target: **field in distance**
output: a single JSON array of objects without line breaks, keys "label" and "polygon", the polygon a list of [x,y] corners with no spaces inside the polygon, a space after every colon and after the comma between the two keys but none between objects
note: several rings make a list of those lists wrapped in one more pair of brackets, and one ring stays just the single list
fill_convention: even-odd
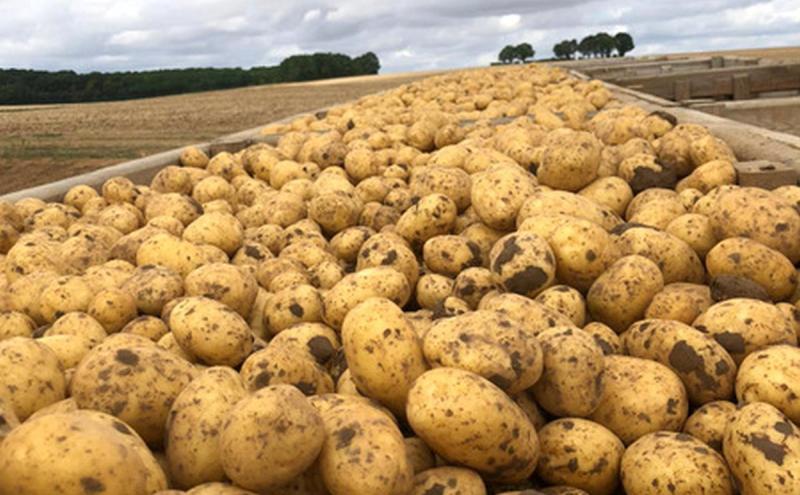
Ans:
[{"label": "field in distance", "polygon": [[0,106],[0,194],[54,181],[125,161],[265,124],[292,115],[343,102],[426,77],[433,73],[417,72],[411,73],[353,77],[303,83],[290,83],[144,99],[114,102],[54,105]]}]

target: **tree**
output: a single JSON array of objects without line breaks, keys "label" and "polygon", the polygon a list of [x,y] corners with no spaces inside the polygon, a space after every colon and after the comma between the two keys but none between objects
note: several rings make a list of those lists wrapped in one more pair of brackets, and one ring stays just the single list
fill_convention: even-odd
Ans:
[{"label": "tree", "polygon": [[597,45],[595,35],[588,35],[581,40],[578,45],[577,49],[582,55],[585,58],[592,56],[596,56],[598,52],[597,49]]},{"label": "tree", "polygon": [[510,45],[506,45],[500,52],[498,56],[499,61],[505,64],[512,63],[516,56],[516,51],[514,46]]},{"label": "tree", "polygon": [[514,47],[514,58],[519,59],[524,64],[529,58],[533,58],[535,54],[535,51],[530,43],[524,42]]},{"label": "tree", "polygon": [[614,37],[617,52],[621,56],[625,56],[625,54],[633,50],[635,47],[633,39],[631,35],[625,32],[618,32]]},{"label": "tree", "polygon": [[553,51],[555,55],[558,59],[573,59],[574,55],[578,48],[578,41],[574,40],[564,40],[558,43],[553,47]]},{"label": "tree", "polygon": [[361,74],[377,74],[380,69],[380,63],[378,57],[374,53],[370,51],[354,59],[353,61],[356,71]]},{"label": "tree", "polygon": [[594,36],[597,53],[602,57],[611,57],[612,53],[617,47],[616,42],[614,37],[605,32],[601,32]]}]

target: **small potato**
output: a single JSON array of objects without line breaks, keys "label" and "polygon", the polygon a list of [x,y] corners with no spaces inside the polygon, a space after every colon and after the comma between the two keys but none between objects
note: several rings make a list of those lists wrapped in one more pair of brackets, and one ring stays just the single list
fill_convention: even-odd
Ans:
[{"label": "small potato", "polygon": [[396,226],[397,233],[407,240],[415,250],[420,248],[426,241],[434,236],[448,234],[452,230],[457,214],[456,204],[449,197],[439,194],[430,194],[422,198],[415,204],[406,210],[397,221]]},{"label": "small potato", "polygon": [[472,470],[463,468],[444,466],[428,469],[417,474],[414,478],[414,485],[410,495],[428,495],[434,493],[445,495],[486,495],[486,488],[479,474]]},{"label": "small potato", "polygon": [[342,325],[342,343],[353,381],[364,395],[376,400],[388,408],[399,417],[404,416],[408,392],[414,380],[428,369],[420,340],[414,330],[405,318],[401,309],[388,299],[380,298],[371,298],[359,304],[349,311]]},{"label": "small potato", "polygon": [[708,286],[696,284],[682,283],[672,283],[667,285],[653,297],[645,312],[645,318],[653,319],[675,320],[690,325],[697,317],[708,309],[713,303]]},{"label": "small potato", "polygon": [[78,185],[69,189],[65,195],[63,200],[64,204],[81,210],[88,200],[98,197],[97,191],[93,188],[87,185]]},{"label": "small potato", "polygon": [[92,346],[96,346],[105,340],[108,336],[102,325],[96,320],[85,313],[77,312],[70,312],[61,317],[57,320],[44,332],[44,336],[67,335],[82,337],[88,340]]},{"label": "small potato", "polygon": [[586,417],[598,406],[603,394],[604,359],[602,350],[590,335],[575,327],[557,327],[540,332],[537,337],[541,343],[544,357],[544,371],[541,378],[533,387],[533,392],[538,404],[550,413],[560,416]]},{"label": "small potato", "polygon": [[542,376],[543,364],[542,349],[537,339],[525,331],[524,327],[500,311],[479,310],[436,321],[425,336],[423,346],[425,357],[433,367],[450,367],[464,369],[482,376],[510,394],[514,394],[531,387]]},{"label": "small potato", "polygon": [[274,293],[265,304],[263,312],[264,318],[271,334],[275,335],[297,323],[306,322],[321,322],[322,301],[318,290],[309,285],[301,284]]},{"label": "small potato", "polygon": [[187,226],[182,235],[183,239],[196,244],[209,244],[217,247],[223,250],[229,256],[235,253],[242,245],[244,234],[243,228],[240,222],[233,215],[222,213],[205,213]]},{"label": "small potato", "polygon": [[207,166],[209,158],[204,151],[191,145],[190,147],[184,148],[181,153],[179,159],[181,165],[185,167],[205,168]]},{"label": "small potato", "polygon": [[180,300],[169,314],[169,325],[177,342],[185,351],[210,365],[225,365],[234,367],[240,364],[251,352],[253,339],[246,321],[237,313],[223,304],[205,297],[188,297]]},{"label": "small potato", "polygon": [[81,277],[65,276],[53,280],[44,290],[40,296],[40,303],[41,313],[44,319],[49,322],[53,322],[60,317],[69,312],[77,311],[85,312],[91,301],[93,295],[91,289]]},{"label": "small potato", "polygon": [[568,317],[572,321],[575,326],[581,327],[585,324],[586,314],[586,306],[583,297],[579,291],[567,285],[552,286],[536,296],[535,300],[552,309]]},{"label": "small potato", "polygon": [[601,144],[593,134],[588,132],[571,130],[561,128],[548,134],[544,142],[545,150],[538,168],[536,172],[537,178],[541,184],[557,189],[571,191],[577,191],[586,186],[596,179],[600,160]]},{"label": "small potato", "polygon": [[535,192],[536,180],[533,176],[517,165],[496,165],[487,170],[473,176],[471,190],[471,204],[480,220],[487,226],[494,229],[507,231],[513,227],[519,211],[526,199]]},{"label": "small potato", "polygon": [[482,266],[484,262],[481,250],[477,244],[462,236],[452,235],[434,236],[427,240],[423,247],[423,260],[427,268],[431,271],[452,278],[468,268]]},{"label": "small potato", "polygon": [[620,224],[621,220],[613,211],[594,202],[582,196],[562,191],[549,191],[540,189],[527,197],[519,210],[515,224],[520,227],[528,218],[545,214],[550,215],[565,215],[584,219],[594,223],[610,231]]},{"label": "small potato", "polygon": [[603,177],[594,181],[579,191],[578,194],[612,210],[618,215],[622,216],[624,214],[628,204],[633,197],[633,193],[630,187],[626,181],[618,177]]},{"label": "small potato", "polygon": [[712,224],[709,218],[703,215],[688,213],[679,216],[675,218],[666,226],[665,231],[687,243],[697,254],[700,258],[705,258],[707,254],[714,246],[718,241],[714,233]]},{"label": "small potato", "polygon": [[625,448],[623,443],[609,430],[598,423],[578,418],[565,418],[550,422],[537,432],[540,440],[541,455],[537,468],[537,475],[548,484],[557,485],[563,484],[584,490],[594,495],[609,495],[615,492],[618,482],[618,471]]},{"label": "small potato", "polygon": [[16,311],[7,311],[0,314],[0,341],[15,337],[32,337],[36,326],[35,322],[22,312]]},{"label": "small potato", "polygon": [[347,275],[332,288],[323,294],[323,320],[335,329],[339,329],[347,313],[358,304],[371,297],[384,297],[389,299],[400,307],[404,306],[410,297],[410,288],[407,278],[401,273],[392,268],[386,267],[375,267],[366,269]]},{"label": "small potato", "polygon": [[724,457],[742,493],[788,495],[800,492],[800,480],[796,473],[800,472],[800,429],[786,418],[777,408],[762,402],[757,402],[744,406],[736,411],[726,429],[723,444]]},{"label": "small potato", "polygon": [[135,299],[137,308],[142,314],[159,315],[166,304],[170,301],[182,296],[184,292],[184,283],[179,274],[166,267],[145,264],[139,266],[126,282],[122,285],[122,289],[130,293]]},{"label": "small potato", "polygon": [[136,299],[127,291],[120,289],[109,289],[97,293],[87,309],[87,314],[95,319],[103,326],[107,333],[115,333],[121,330],[126,324],[137,316],[137,308]]},{"label": "small potato", "polygon": [[670,164],[663,162],[659,162],[655,156],[645,153],[638,153],[623,160],[619,165],[619,176],[628,182],[634,194],[638,193],[649,188],[674,188],[677,180],[676,169]]},{"label": "small potato", "polygon": [[[36,495],[50,493],[64,495],[83,495],[93,493],[111,493],[121,495],[137,495],[167,489],[167,481],[157,462],[139,437],[124,423],[104,414],[95,412],[52,413],[27,422],[14,430],[4,442],[0,455],[0,492],[18,495]],[[46,465],[57,465],[59,469],[50,469],[47,476],[41,476],[40,467]]]},{"label": "small potato", "polygon": [[239,267],[225,263],[211,263],[200,267],[188,274],[184,280],[186,296],[202,296],[219,301],[237,312],[243,317],[247,317],[250,313],[256,294],[258,285],[254,276]]},{"label": "small potato", "polygon": [[169,332],[169,328],[165,322],[159,318],[152,316],[141,316],[130,321],[121,330],[122,333],[128,333],[144,337],[156,342]]},{"label": "small potato", "polygon": [[335,256],[339,259],[347,263],[354,263],[362,245],[371,237],[376,233],[368,227],[356,226],[344,230],[336,234],[330,241],[330,247]]},{"label": "small potato", "polygon": [[412,468],[415,475],[432,468],[436,467],[436,460],[430,448],[419,437],[406,437],[404,440],[408,461]]},{"label": "small potato", "polygon": [[[317,401],[312,403],[320,412],[324,425],[324,441],[318,461],[320,471],[326,487],[333,495],[359,494],[364,495],[402,495],[410,493],[413,481],[413,469],[406,456],[406,451],[402,434],[388,413],[356,397],[335,394],[321,397],[327,398],[327,405]],[[346,397],[352,397],[352,400],[342,400]]]},{"label": "small potato", "polygon": [[797,336],[792,323],[784,317],[780,309],[773,305],[760,301],[749,299],[730,299],[713,305],[693,322],[692,326],[712,337],[725,348],[738,366],[748,354],[771,345],[787,344],[797,346]]},{"label": "small potato", "polygon": [[[297,389],[288,385],[274,385],[258,391],[235,404],[221,429],[219,440],[219,454],[225,474],[238,485],[251,490],[262,491],[277,487],[287,483],[310,467],[322,449],[325,430],[320,415]],[[255,445],[249,440],[258,436],[264,440]],[[265,463],[269,465],[270,469],[263,469]]]},{"label": "small potato", "polygon": [[415,291],[416,299],[417,303],[423,308],[433,310],[445,299],[453,292],[454,280],[439,274],[425,274],[419,278]]},{"label": "small potato", "polygon": [[267,345],[267,347],[251,354],[241,366],[241,375],[248,390],[254,391],[270,385],[283,384],[292,384],[308,396],[333,392],[335,388],[333,379],[324,367],[320,365],[314,357],[298,352],[294,346],[278,345]]},{"label": "small potato", "polygon": [[416,434],[438,454],[447,460],[472,468],[492,479],[504,483],[513,483],[523,481],[534,471],[539,455],[539,442],[532,424],[524,412],[500,389],[487,380],[471,372],[452,368],[437,368],[423,374],[416,380],[409,393],[407,413],[409,423]]},{"label": "small potato", "polygon": [[800,351],[797,347],[786,345],[774,345],[750,354],[742,361],[736,379],[736,396],[740,403],[765,402],[777,408],[796,424],[800,423]]},{"label": "small potato", "polygon": [[706,258],[706,264],[710,278],[722,275],[732,275],[745,277],[757,283],[765,289],[774,302],[784,301],[794,294],[798,284],[798,277],[794,266],[783,254],[756,241],[742,237],[736,237],[723,240],[710,250]]},{"label": "small potato", "polygon": [[413,170],[409,186],[411,191],[415,196],[420,197],[435,193],[443,194],[453,200],[457,207],[458,211],[464,211],[471,203],[470,191],[472,182],[469,174],[459,168],[449,167],[425,167]]},{"label": "small potato", "polygon": [[359,200],[344,192],[331,192],[314,197],[309,204],[309,217],[317,222],[327,234],[333,235],[357,224],[363,205]]},{"label": "small potato", "polygon": [[678,431],[682,426],[688,414],[688,402],[685,389],[678,376],[666,366],[653,361],[627,356],[610,355],[604,357],[605,369],[603,380],[604,391],[599,405],[588,418],[610,429],[627,445],[646,434],[661,430]]},{"label": "small potato", "polygon": [[545,239],[537,235],[524,232],[516,232],[499,239],[490,252],[490,266],[497,284],[509,291],[530,297],[534,297],[553,283],[556,269],[556,261],[552,250]]},{"label": "small potato", "polygon": [[689,244],[670,234],[655,229],[643,227],[634,227],[626,230],[616,238],[615,242],[622,255],[638,255],[646,257],[658,265],[663,275],[664,283],[668,284],[675,282],[702,283],[704,279],[704,268],[697,254]]},{"label": "small potato", "polygon": [[379,233],[372,236],[361,244],[357,257],[356,272],[370,267],[385,266],[393,268],[406,276],[410,286],[414,286],[418,280],[420,268],[416,256],[403,238],[391,233]]},{"label": "small potato", "polygon": [[[617,261],[593,283],[586,297],[587,307],[592,317],[607,325],[616,331],[621,332],[636,320],[640,319],[656,294],[664,287],[663,277],[657,265],[643,256],[633,255],[621,258]],[[619,304],[623,299],[625,304]]]},{"label": "small potato", "polygon": [[678,375],[683,382],[690,400],[694,404],[702,404],[715,400],[726,400],[732,396],[734,383],[736,379],[736,364],[723,347],[711,337],[686,324],[672,320],[643,320],[633,324],[622,336],[629,355],[641,358],[654,360],[669,367]]},{"label": "small potato", "polygon": [[0,374],[3,378],[0,390],[0,398],[5,399],[17,418],[23,422],[36,411],[65,398],[66,386],[64,375],[57,355],[48,346],[30,338],[14,337],[0,342]]},{"label": "small potato", "polygon": [[713,401],[705,404],[694,411],[687,419],[683,427],[683,432],[688,434],[700,440],[718,452],[722,454],[724,431],[737,409],[734,403],[726,401]]},{"label": "small potato", "polygon": [[736,492],[731,478],[731,474],[722,456],[698,440],[687,434],[662,431],[653,433],[642,437],[629,446],[622,458],[620,470],[620,478],[627,493],[651,493],[655,494],[690,493],[712,493],[722,495],[732,495]]},{"label": "small potato", "polygon": [[146,240],[138,249],[136,255],[136,264],[140,267],[147,265],[159,265],[172,271],[183,277],[206,262],[206,255],[202,249],[196,245],[167,233],[159,233]]},{"label": "small potato", "polygon": [[731,162],[723,159],[724,160],[714,160],[703,163],[698,167],[688,176],[678,182],[676,186],[676,191],[681,192],[688,188],[696,189],[705,194],[709,192],[718,186],[735,184],[737,176],[736,170]]},{"label": "small potato", "polygon": [[506,314],[522,326],[533,335],[537,335],[547,329],[559,326],[571,326],[571,319],[533,300],[517,294],[505,293],[488,293],[480,302],[478,309],[496,310]]},{"label": "small potato", "polygon": [[473,309],[477,308],[484,296],[497,288],[492,272],[485,268],[472,267],[465,270],[458,274],[453,287],[452,294],[466,302]]},{"label": "small potato", "polygon": [[583,327],[583,331],[592,336],[594,340],[601,348],[605,356],[613,354],[625,354],[624,350],[624,346],[620,337],[617,333],[605,324],[598,322],[591,322]]}]

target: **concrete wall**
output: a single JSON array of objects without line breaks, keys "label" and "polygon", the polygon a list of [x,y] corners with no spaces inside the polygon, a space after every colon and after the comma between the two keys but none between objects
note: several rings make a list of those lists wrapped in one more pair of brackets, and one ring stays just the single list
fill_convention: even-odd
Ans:
[{"label": "concrete wall", "polygon": [[763,99],[728,102],[719,102],[693,105],[692,108],[708,113],[722,117],[781,132],[789,133],[800,136],[800,96],[785,98]]}]

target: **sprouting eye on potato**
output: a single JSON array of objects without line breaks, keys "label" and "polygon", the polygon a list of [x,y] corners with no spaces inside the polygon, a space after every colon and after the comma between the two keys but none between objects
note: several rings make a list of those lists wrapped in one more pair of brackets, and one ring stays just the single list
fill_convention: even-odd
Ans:
[{"label": "sprouting eye on potato", "polygon": [[0,200],[0,495],[125,495],[431,495],[792,494],[800,493],[800,278],[800,186],[786,185],[771,191],[737,184],[737,143],[726,143],[703,126],[623,101],[600,81],[576,79],[566,69],[539,64],[521,64],[489,70],[451,71],[266,127],[258,143],[221,152],[191,145],[140,185],[125,176],[73,187],[60,199]]}]

